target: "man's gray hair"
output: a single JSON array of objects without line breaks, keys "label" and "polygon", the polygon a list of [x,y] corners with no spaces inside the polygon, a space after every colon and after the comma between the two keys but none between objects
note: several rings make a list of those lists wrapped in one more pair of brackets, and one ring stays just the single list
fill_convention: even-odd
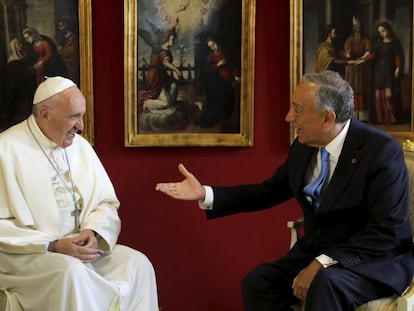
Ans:
[{"label": "man's gray hair", "polygon": [[353,116],[354,106],[354,93],[351,87],[337,72],[329,71],[325,71],[317,73],[307,73],[303,75],[302,81],[310,82],[319,86],[315,92],[315,103],[320,111],[333,111],[336,115],[336,122],[339,123],[345,122]]}]

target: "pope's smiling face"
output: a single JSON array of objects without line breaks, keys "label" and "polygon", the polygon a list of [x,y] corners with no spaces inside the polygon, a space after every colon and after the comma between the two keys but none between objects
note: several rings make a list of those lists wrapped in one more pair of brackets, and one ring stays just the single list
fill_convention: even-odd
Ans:
[{"label": "pope's smiling face", "polygon": [[83,115],[85,114],[86,106],[85,98],[77,87],[70,87],[46,100],[40,110],[41,123],[39,125],[45,135],[59,146],[63,148],[70,146],[72,143],[76,133],[83,130]]}]

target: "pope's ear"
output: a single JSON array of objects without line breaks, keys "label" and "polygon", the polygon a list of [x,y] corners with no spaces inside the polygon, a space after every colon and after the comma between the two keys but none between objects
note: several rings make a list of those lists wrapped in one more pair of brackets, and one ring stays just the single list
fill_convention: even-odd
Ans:
[{"label": "pope's ear", "polygon": [[44,106],[39,107],[38,109],[39,109],[38,113],[41,118],[48,118],[49,114],[49,109],[48,107],[43,105]]}]

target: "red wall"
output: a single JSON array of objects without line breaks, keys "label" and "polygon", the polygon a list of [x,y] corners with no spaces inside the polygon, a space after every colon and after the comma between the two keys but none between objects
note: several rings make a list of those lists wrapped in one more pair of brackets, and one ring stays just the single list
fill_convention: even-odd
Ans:
[{"label": "red wall", "polygon": [[124,138],[123,57],[123,1],[100,0],[93,2],[93,34],[95,141],[96,149],[111,177],[121,202],[120,214],[123,224],[120,242],[144,252],[154,264],[157,276],[160,306],[166,311],[237,311],[243,309],[240,292],[240,281],[245,273],[260,262],[272,260],[282,255],[288,249],[289,233],[286,227],[287,220],[297,217],[300,212],[293,201],[267,211],[232,216],[209,221],[193,202],[175,201],[154,190],[155,184],[160,181],[173,181],[182,179],[177,170],[177,164],[181,161],[205,184],[231,185],[237,183],[257,182],[269,177],[286,156],[289,143],[289,127],[284,120],[289,104],[289,1],[256,0],[256,40],[254,146],[241,148],[227,147],[128,148],[123,146]]}]

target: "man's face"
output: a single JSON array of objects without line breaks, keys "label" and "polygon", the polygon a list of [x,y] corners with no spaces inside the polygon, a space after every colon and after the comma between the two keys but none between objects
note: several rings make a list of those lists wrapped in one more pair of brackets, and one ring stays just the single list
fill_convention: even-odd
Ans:
[{"label": "man's face", "polygon": [[15,46],[15,50],[18,52],[23,50],[23,46],[21,42],[22,41],[16,41]]},{"label": "man's face", "polygon": [[330,33],[330,36],[332,40],[333,42],[337,37],[336,29],[332,29]]},{"label": "man's face", "polygon": [[306,82],[301,82],[294,91],[293,96],[293,101],[289,111],[286,116],[286,121],[291,123],[296,132],[299,142],[307,145],[316,147],[325,145],[323,139],[326,129],[324,126],[326,119],[325,112],[321,112],[316,109],[315,98],[315,92],[318,86],[312,83]]},{"label": "man's face", "polygon": [[386,31],[385,27],[381,26],[378,27],[378,32],[381,38],[383,39],[387,38],[388,34],[387,33],[387,29]]},{"label": "man's face", "polygon": [[83,130],[83,118],[86,108],[85,98],[81,93],[79,89],[75,87],[72,87],[65,90],[57,97],[55,102],[45,107],[47,110],[46,114],[44,115],[45,125],[42,129],[45,135],[59,146],[63,148],[70,146],[77,132]]},{"label": "man's face", "polygon": [[209,40],[207,44],[210,49],[214,52],[218,50],[218,46],[216,42],[212,40]]},{"label": "man's face", "polygon": [[355,32],[360,32],[361,24],[360,25],[360,21],[359,19],[355,19],[354,17],[353,22],[353,28]]},{"label": "man's face", "polygon": [[65,24],[63,22],[59,22],[58,25],[59,30],[61,31],[65,31],[66,29]]},{"label": "man's face", "polygon": [[33,35],[32,35],[28,33],[24,33],[24,35],[23,35],[25,40],[30,44],[32,44],[34,41]]}]

